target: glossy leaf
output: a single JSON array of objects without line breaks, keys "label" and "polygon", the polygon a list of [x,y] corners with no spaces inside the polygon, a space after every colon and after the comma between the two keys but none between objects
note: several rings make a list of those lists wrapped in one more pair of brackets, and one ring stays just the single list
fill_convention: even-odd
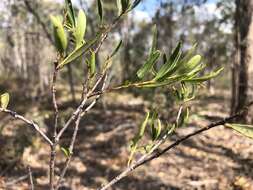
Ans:
[{"label": "glossy leaf", "polygon": [[177,46],[173,51],[168,61],[161,67],[156,76],[154,79],[154,80],[158,80],[162,78],[172,71],[173,71],[173,70],[177,64],[181,54],[181,43],[180,41],[177,45]]},{"label": "glossy leaf", "polygon": [[100,19],[101,23],[103,20],[103,5],[102,0],[97,0],[98,8],[98,12]]},{"label": "glossy leaf", "polygon": [[234,123],[232,124],[226,124],[225,126],[229,127],[233,129],[238,132],[244,136],[248,137],[252,139],[253,139],[253,125],[238,124],[234,124]]},{"label": "glossy leaf", "polygon": [[66,34],[60,18],[61,17],[50,16],[52,24],[53,24],[53,28],[54,34],[55,45],[57,49],[60,53],[62,53],[66,50],[67,46],[67,36]]},{"label": "glossy leaf", "polygon": [[66,57],[57,67],[57,69],[60,69],[67,64],[77,59],[78,58],[83,54],[87,52],[92,45],[94,45],[99,38],[99,36],[98,36],[89,42],[84,44],[77,48]]},{"label": "glossy leaf", "polygon": [[9,103],[9,98],[10,100],[9,93],[5,93],[1,95],[1,108],[6,109]]},{"label": "glossy leaf", "polygon": [[86,28],[86,16],[83,10],[80,10],[78,16],[75,30],[74,34],[76,42],[76,47],[78,47],[83,44]]},{"label": "glossy leaf", "polygon": [[142,79],[152,68],[153,66],[156,62],[160,56],[160,52],[159,51],[155,51],[152,55],[153,56],[150,56],[143,66],[137,71],[137,74],[138,78]]},{"label": "glossy leaf", "polygon": [[75,16],[71,0],[65,0],[65,4],[67,13],[67,19],[72,28],[74,28],[76,25]]}]

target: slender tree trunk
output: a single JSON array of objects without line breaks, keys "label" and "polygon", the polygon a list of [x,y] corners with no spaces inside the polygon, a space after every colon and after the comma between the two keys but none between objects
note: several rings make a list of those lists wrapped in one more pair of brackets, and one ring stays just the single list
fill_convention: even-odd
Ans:
[{"label": "slender tree trunk", "polygon": [[[232,112],[237,112],[245,106],[249,100],[249,65],[252,65],[253,61],[253,57],[251,56],[250,52],[253,47],[253,45],[250,40],[250,33],[252,23],[252,19],[253,1],[251,0],[236,0],[235,25],[235,45],[237,50],[236,54],[235,63],[232,72],[232,82],[233,88],[232,92],[234,96],[232,99]],[[243,122],[249,120],[245,117],[246,118],[242,118]]]}]

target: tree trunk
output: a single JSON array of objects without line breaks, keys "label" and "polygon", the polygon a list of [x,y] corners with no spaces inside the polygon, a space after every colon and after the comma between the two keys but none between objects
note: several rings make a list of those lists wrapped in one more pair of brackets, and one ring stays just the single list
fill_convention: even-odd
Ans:
[{"label": "tree trunk", "polygon": [[[235,46],[236,50],[235,57],[235,61],[232,70],[232,92],[231,113],[236,112],[242,109],[246,105],[249,100],[249,65],[252,65],[253,59],[250,53],[252,51],[253,45],[250,39],[250,31],[252,27],[252,16],[253,4],[252,0],[236,0],[235,25]],[[248,120],[246,117],[241,120],[246,122]]]}]

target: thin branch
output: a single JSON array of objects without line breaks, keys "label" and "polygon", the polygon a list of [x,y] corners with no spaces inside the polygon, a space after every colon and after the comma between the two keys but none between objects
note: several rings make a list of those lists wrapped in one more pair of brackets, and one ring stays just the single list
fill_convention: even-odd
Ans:
[{"label": "thin branch", "polygon": [[56,142],[58,142],[60,138],[65,131],[69,126],[77,117],[82,111],[85,105],[87,100],[88,100],[88,98],[94,91],[98,86],[104,77],[105,74],[104,74],[100,76],[96,83],[93,87],[84,97],[81,103],[73,113],[64,126],[57,135],[56,138]]},{"label": "thin branch", "polygon": [[28,168],[28,172],[30,185],[30,190],[34,190],[34,186],[32,172],[30,166],[26,167]]},{"label": "thin branch", "polygon": [[62,182],[68,168],[72,158],[73,152],[74,144],[76,140],[77,134],[78,131],[81,118],[81,113],[80,113],[76,121],[75,127],[71,142],[69,148],[69,154],[65,162],[65,165],[63,169],[59,179],[56,186],[56,190],[60,187],[61,183]]},{"label": "thin branch", "polygon": [[240,117],[246,114],[247,114],[249,106],[252,106],[253,102],[250,102],[246,108],[240,112],[229,117],[227,117],[219,121],[212,123],[211,124],[196,131],[180,138],[176,141],[170,145],[160,151],[158,151],[158,149],[149,155],[150,156],[145,155],[143,156],[138,160],[130,166],[127,168],[120,174],[114,178],[107,184],[101,188],[98,189],[101,190],[105,190],[109,188],[125,177],[131,172],[137,168],[161,156],[168,151],[173,148],[179,145],[190,138],[208,130],[212,129],[212,128],[220,126],[232,121],[236,118]]},{"label": "thin branch", "polygon": [[18,114],[14,111],[7,109],[0,108],[0,112],[2,112],[8,114],[14,118],[20,120],[24,122],[36,130],[43,138],[49,145],[53,145],[53,143],[47,136],[34,121],[26,119],[26,118]]},{"label": "thin branch", "polygon": [[[87,107],[80,113],[79,114],[77,118],[74,131],[71,142],[69,148],[69,155],[66,160],[65,163],[64,169],[63,169],[59,179],[57,183],[56,190],[59,188],[68,168],[72,158],[74,145],[78,131],[80,123],[81,118],[95,105],[97,101],[100,97],[102,95],[98,95],[90,104],[88,107]],[[105,87],[106,82],[107,78],[107,74],[105,74],[102,80],[101,79],[102,85],[101,89],[102,91]],[[93,89],[94,90],[95,90],[94,86]],[[97,84],[96,86],[98,86]]]},{"label": "thin branch", "polygon": [[58,63],[56,61],[54,64],[54,71],[53,75],[51,91],[52,91],[52,102],[54,106],[54,121],[53,138],[53,144],[51,147],[51,153],[50,158],[49,171],[50,169],[49,176],[49,180],[50,190],[53,190],[54,188],[54,184],[55,168],[56,150],[56,138],[57,134],[58,120],[58,107],[56,97],[56,86],[57,74],[57,70],[56,68]]}]

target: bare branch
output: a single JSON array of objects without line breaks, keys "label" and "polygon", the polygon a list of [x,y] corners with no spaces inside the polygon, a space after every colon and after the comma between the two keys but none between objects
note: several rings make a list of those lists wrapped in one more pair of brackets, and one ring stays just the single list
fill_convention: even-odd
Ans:
[{"label": "bare branch", "polygon": [[212,123],[211,124],[196,131],[180,138],[176,141],[170,145],[163,149],[159,151],[157,149],[149,155],[144,155],[138,160],[130,166],[127,168],[120,174],[114,178],[107,184],[101,188],[98,189],[100,190],[105,190],[109,188],[119,181],[125,177],[131,172],[137,168],[161,156],[168,151],[173,148],[179,145],[190,138],[199,134],[215,127],[220,126],[232,121],[236,118],[241,117],[246,114],[247,114],[248,108],[250,106],[252,106],[253,102],[250,102],[246,108],[240,112],[229,117],[227,117],[219,121]]},{"label": "bare branch", "polygon": [[54,71],[53,75],[51,91],[52,91],[52,102],[54,106],[54,119],[53,144],[51,147],[50,163],[49,168],[50,172],[49,173],[49,179],[50,189],[53,190],[54,188],[54,184],[55,168],[56,150],[56,138],[57,134],[58,120],[58,107],[56,97],[56,85],[57,75],[57,71],[56,66],[57,68],[57,62],[55,62],[54,65]]},{"label": "bare branch", "polygon": [[20,120],[24,122],[35,129],[43,138],[49,145],[53,145],[52,141],[47,137],[47,136],[34,121],[26,119],[26,118],[18,114],[14,111],[7,109],[0,108],[0,112],[2,112],[10,115],[16,119]]},{"label": "bare branch", "polygon": [[[102,95],[98,95],[90,104],[89,106],[80,113],[79,114],[77,118],[74,131],[71,142],[69,148],[69,152],[70,154],[66,160],[65,163],[64,169],[63,169],[59,179],[57,183],[56,190],[59,188],[68,168],[71,161],[71,160],[73,153],[74,144],[76,140],[77,133],[78,131],[81,118],[95,105],[97,101],[100,97]],[[105,74],[101,81],[102,82],[102,86],[101,89],[102,91],[105,87],[107,76],[107,74]],[[94,86],[93,89],[94,90],[95,90]],[[97,86],[99,85],[94,85]]]},{"label": "bare branch", "polygon": [[77,108],[72,115],[68,120],[64,126],[57,135],[56,138],[56,142],[58,142],[60,138],[65,131],[69,126],[77,117],[82,111],[85,105],[88,98],[94,91],[98,86],[104,77],[105,73],[104,75],[101,75],[94,86],[93,87],[85,96],[84,94],[84,97],[81,103]]}]

